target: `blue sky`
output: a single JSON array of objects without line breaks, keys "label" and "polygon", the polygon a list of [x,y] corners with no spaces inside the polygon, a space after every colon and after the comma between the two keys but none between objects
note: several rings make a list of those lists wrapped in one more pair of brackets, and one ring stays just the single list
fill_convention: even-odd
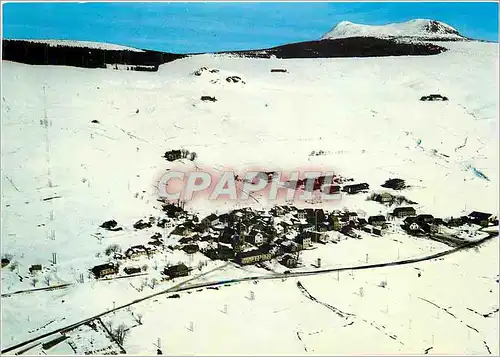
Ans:
[{"label": "blue sky", "polygon": [[64,39],[113,43],[146,49],[185,53],[264,48],[294,42],[318,39],[341,20],[377,25],[392,22],[406,21],[415,18],[428,18],[445,22],[456,28],[463,34],[470,37],[498,41],[498,3],[458,2],[442,2],[358,3],[354,2],[334,3],[319,2],[283,3],[262,2],[258,3],[178,3],[108,3],[3,3],[3,38]]}]

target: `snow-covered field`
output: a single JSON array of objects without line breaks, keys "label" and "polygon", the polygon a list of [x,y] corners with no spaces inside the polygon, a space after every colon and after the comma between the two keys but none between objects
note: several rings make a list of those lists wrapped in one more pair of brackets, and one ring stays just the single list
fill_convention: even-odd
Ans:
[{"label": "snow-covered field", "polygon": [[[85,281],[65,289],[2,297],[2,349],[57,328],[62,327],[181,282],[166,283],[136,291],[144,277],[98,282],[89,281],[87,268],[105,262],[104,249],[115,242],[124,248],[145,243],[154,232],[169,233],[163,229],[134,230],[131,225],[142,218],[163,216],[157,198],[157,180],[172,164],[161,157],[167,150],[182,147],[198,153],[197,164],[210,167],[258,167],[289,171],[304,167],[325,167],[381,191],[380,184],[392,177],[404,178],[411,187],[403,195],[418,203],[418,211],[439,217],[458,216],[476,210],[498,214],[498,44],[470,42],[438,43],[451,51],[435,56],[409,57],[276,60],[207,55],[195,56],[162,65],[157,73],[26,65],[2,61],[2,254],[9,254],[18,269],[2,268],[2,293],[42,287],[46,276],[51,284],[74,283],[84,273]],[[164,354],[273,354],[422,353],[429,347],[428,354],[488,354],[498,354],[498,312],[484,318],[466,308],[485,314],[498,309],[498,239],[476,250],[466,251],[425,263],[350,273],[236,284],[216,290],[180,294],[180,299],[154,298],[131,307],[143,316],[143,324],[131,329],[123,347],[129,354],[156,353],[155,340],[160,337]],[[377,262],[424,255],[446,249],[445,245],[395,234],[378,238],[372,236],[325,245],[303,253],[306,265],[321,257],[324,266],[353,265],[366,260]],[[196,282],[270,273],[255,266],[243,269],[230,265],[208,274],[222,262],[211,262],[196,274],[208,273]],[[372,214],[385,213],[388,209],[359,195],[346,197],[333,205]],[[198,201],[185,206],[203,216],[216,210],[223,211],[232,208],[227,202]],[[183,260],[195,266],[206,257],[167,252],[156,259],[161,269],[165,263]],[[94,236],[100,223],[114,218],[125,230],[103,234],[101,241]],[[321,304],[309,300],[296,285],[297,279],[317,299],[351,315],[343,319]],[[102,319],[134,325],[130,312],[125,309]],[[27,276],[31,264],[42,264],[45,270],[36,284]],[[449,102],[421,102],[418,98],[435,92],[449,97]],[[191,74],[202,66],[219,69],[218,73]],[[239,75],[246,83],[228,83],[226,76]],[[200,102],[201,95],[216,96],[218,102]],[[308,157],[312,150],[325,150],[328,156]],[[289,73],[270,73],[270,68],[287,68]],[[52,253],[57,253],[57,265],[51,265]],[[252,289],[256,300],[245,298]],[[386,278],[387,288],[377,285]],[[26,353],[42,353],[34,348]],[[431,303],[447,309],[453,316]]]}]

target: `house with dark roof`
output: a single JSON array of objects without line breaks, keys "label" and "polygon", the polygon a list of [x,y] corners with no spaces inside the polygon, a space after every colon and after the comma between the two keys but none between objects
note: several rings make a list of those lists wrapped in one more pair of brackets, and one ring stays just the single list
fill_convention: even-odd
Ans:
[{"label": "house with dark roof", "polygon": [[362,227],[368,224],[367,220],[364,218],[358,218],[357,223],[358,226],[361,227]]},{"label": "house with dark roof", "polygon": [[36,272],[38,272],[42,270],[42,265],[40,264],[36,264],[32,265],[29,269],[30,274],[31,273]]},{"label": "house with dark roof", "polygon": [[132,259],[140,257],[140,256],[149,255],[149,250],[143,245],[138,245],[130,247],[126,250],[124,254],[126,258]]},{"label": "house with dark roof", "polygon": [[413,217],[409,216],[411,217],[406,217],[403,222],[402,228],[410,234],[415,234],[422,233],[423,231],[416,217]]},{"label": "house with dark roof", "polygon": [[440,229],[438,225],[433,223],[422,223],[420,227],[421,227],[424,232],[430,234],[436,234],[440,232]]},{"label": "house with dark roof", "polygon": [[267,261],[272,259],[272,254],[266,249],[256,249],[254,250],[242,252],[237,253],[235,260],[238,264],[244,265],[258,263],[258,262]]},{"label": "house with dark roof", "polygon": [[163,204],[162,209],[165,213],[166,212],[167,217],[172,218],[177,218],[183,214],[184,214],[187,212],[182,208],[177,205],[176,205],[169,203],[164,205]]},{"label": "house with dark roof", "polygon": [[183,245],[182,250],[188,254],[193,254],[199,251],[199,247],[198,244],[195,243],[191,244]]},{"label": "house with dark roof", "polygon": [[184,264],[182,263],[177,265],[166,267],[164,269],[164,274],[171,278],[181,277],[190,275],[189,274],[189,268]]},{"label": "house with dark roof", "polygon": [[362,230],[367,233],[373,233],[373,228],[375,227],[371,226],[373,225],[367,224],[362,227]]},{"label": "house with dark roof", "polygon": [[118,273],[118,266],[112,263],[104,263],[106,264],[98,265],[96,266],[91,269],[91,271],[94,275],[97,278],[101,278],[105,276],[116,274]]},{"label": "house with dark roof", "polygon": [[434,216],[433,216],[429,214],[421,214],[417,216],[416,215],[416,219],[419,224],[428,223],[432,223],[434,220]]},{"label": "house with dark roof", "polygon": [[477,211],[473,211],[467,216],[470,220],[470,222],[479,225],[486,225],[490,222],[494,220],[495,217],[490,213],[479,212]]},{"label": "house with dark roof", "polygon": [[251,244],[256,246],[260,246],[264,244],[265,240],[264,239],[264,235],[260,232],[256,231],[252,231],[251,233],[245,236],[245,241]]},{"label": "house with dark roof", "polygon": [[467,216],[463,216],[456,218],[452,217],[450,218],[445,222],[446,226],[451,227],[460,227],[466,224],[469,224],[470,222],[470,218]]},{"label": "house with dark roof", "polygon": [[201,225],[206,228],[212,227],[215,226],[221,222],[219,222],[219,218],[217,215],[213,213],[201,220]]},{"label": "house with dark roof", "polygon": [[412,207],[398,207],[393,210],[392,215],[394,217],[402,218],[410,216],[416,216],[416,210]]},{"label": "house with dark roof", "polygon": [[173,235],[187,236],[194,232],[195,227],[194,223],[190,221],[187,221],[183,223],[178,225],[177,225],[171,233]]},{"label": "house with dark roof", "polygon": [[385,216],[381,215],[374,215],[376,216],[371,216],[368,218],[368,222],[370,225],[377,226],[381,226],[385,224],[386,224],[386,220]]},{"label": "house with dark roof", "polygon": [[141,268],[139,267],[126,267],[125,266],[124,271],[127,275],[136,274],[137,274],[141,272]]},{"label": "house with dark roof", "polygon": [[383,193],[375,194],[373,199],[377,202],[382,203],[387,203],[392,202],[393,198],[393,196],[388,192],[381,192]]},{"label": "house with dark roof", "polygon": [[226,227],[219,233],[218,242],[229,244],[233,244],[234,242],[234,237],[237,233],[236,234],[236,230],[233,229],[228,227]]},{"label": "house with dark roof", "polygon": [[344,225],[340,230],[339,232],[349,237],[354,238],[359,238],[359,235],[352,229],[354,228],[349,225]]},{"label": "house with dark roof", "polygon": [[342,191],[347,193],[350,194],[355,194],[361,192],[366,191],[369,189],[369,185],[366,183],[361,183],[357,184],[347,185],[343,186]]},{"label": "house with dark roof", "polygon": [[296,256],[295,256],[291,254],[286,254],[282,256],[280,260],[280,264],[281,264],[288,268],[293,268],[297,267],[298,260],[297,260]]},{"label": "house with dark roof", "polygon": [[287,239],[280,243],[280,248],[283,253],[294,253],[301,249],[299,249],[299,245],[295,242]]}]

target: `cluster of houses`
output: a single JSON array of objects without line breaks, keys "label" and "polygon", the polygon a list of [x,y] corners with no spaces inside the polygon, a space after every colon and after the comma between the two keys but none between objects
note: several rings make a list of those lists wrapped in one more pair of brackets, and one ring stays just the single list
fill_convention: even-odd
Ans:
[{"label": "cluster of houses", "polygon": [[[418,214],[414,207],[396,207],[390,214],[364,217],[355,212],[335,210],[329,213],[322,209],[299,209],[290,205],[274,206],[268,211],[243,208],[222,214],[211,214],[200,220],[196,215],[186,212],[182,205],[169,203],[162,206],[166,216],[176,222],[181,222],[169,233],[176,238],[177,244],[173,249],[180,249],[189,254],[200,252],[209,258],[215,260],[230,260],[242,265],[255,264],[276,258],[280,263],[289,268],[295,268],[299,262],[300,251],[311,248],[313,244],[325,244],[330,241],[328,232],[336,231],[348,237],[360,238],[361,231],[382,237],[391,224],[398,224],[410,235],[426,235],[439,233],[442,226],[459,227],[470,223],[485,226],[499,223],[495,216],[487,213],[473,212],[468,216],[444,220],[428,214]],[[115,254],[116,259],[132,259],[144,256],[149,257],[164,247],[161,234],[155,233],[147,244],[130,247],[122,254]],[[166,267],[163,274],[170,278],[189,275],[190,268],[182,264]],[[117,273],[117,268],[104,263],[93,273],[98,277]],[[352,190],[366,190],[364,185],[356,185]],[[164,226],[166,219],[156,221],[158,227]],[[130,268],[124,273],[132,274],[141,272]]]}]

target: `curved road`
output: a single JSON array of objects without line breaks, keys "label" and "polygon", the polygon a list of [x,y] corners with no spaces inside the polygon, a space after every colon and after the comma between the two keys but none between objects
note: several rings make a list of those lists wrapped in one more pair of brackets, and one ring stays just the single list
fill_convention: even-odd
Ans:
[{"label": "curved road", "polygon": [[[211,287],[226,284],[254,280],[270,280],[321,274],[349,270],[361,270],[411,264],[443,257],[457,252],[466,249],[478,246],[491,239],[498,236],[499,232],[488,232],[488,237],[475,241],[465,243],[457,247],[441,252],[417,258],[413,258],[390,262],[361,265],[348,267],[317,269],[312,271],[294,272],[287,274],[280,273],[271,275],[257,276],[194,284],[187,286],[183,286],[188,282],[207,274],[214,270],[209,271],[199,276],[194,277],[163,291],[135,300],[129,303],[90,317],[75,323],[38,336],[31,339],[6,348],[1,351],[2,354],[12,351],[42,339],[58,333],[64,333],[83,325],[93,320],[130,306],[163,294],[178,292],[196,289],[204,287]],[[222,268],[219,267],[213,270]]]}]

